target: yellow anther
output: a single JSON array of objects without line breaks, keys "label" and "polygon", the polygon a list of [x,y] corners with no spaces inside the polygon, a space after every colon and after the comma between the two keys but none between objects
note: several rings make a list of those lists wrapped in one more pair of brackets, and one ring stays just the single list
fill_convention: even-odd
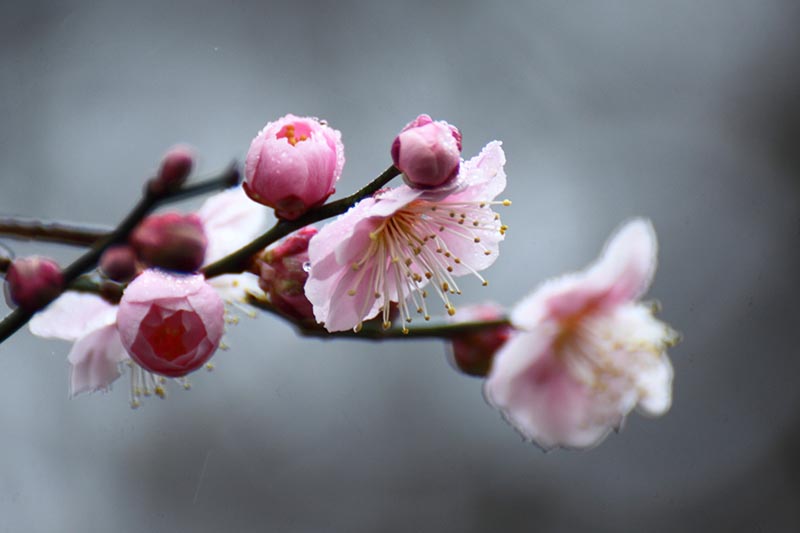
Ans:
[{"label": "yellow anther", "polygon": [[349,289],[347,292],[348,295],[351,296],[355,296],[356,292],[356,290],[354,289]]},{"label": "yellow anther", "polygon": [[505,206],[509,206],[513,203],[510,200],[506,199],[502,201],[502,205]]}]

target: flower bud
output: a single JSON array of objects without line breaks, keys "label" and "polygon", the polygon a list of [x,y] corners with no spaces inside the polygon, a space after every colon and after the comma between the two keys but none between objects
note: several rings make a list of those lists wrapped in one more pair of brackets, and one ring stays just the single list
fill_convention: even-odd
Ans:
[{"label": "flower bud", "polygon": [[224,329],[224,305],[219,295],[204,279],[202,275],[179,276],[156,270],[146,270],[126,288],[120,303],[117,318],[117,326],[122,343],[131,358],[145,370],[168,377],[181,377],[203,366],[211,357],[219,346]]},{"label": "flower bud", "polygon": [[207,244],[207,240],[201,219],[195,214],[166,213],[147,217],[131,234],[130,242],[141,260],[147,265],[182,272],[192,272],[198,270],[203,263]]},{"label": "flower bud", "polygon": [[172,148],[167,152],[162,160],[161,166],[157,175],[150,183],[150,191],[159,195],[178,188],[184,183],[190,174],[194,163],[194,155],[192,149],[187,146],[179,145]]},{"label": "flower bud", "polygon": [[394,165],[403,172],[403,178],[407,185],[413,188],[432,188],[444,185],[456,177],[460,168],[461,135],[458,129],[443,121],[433,121],[430,116],[423,114],[406,126],[395,139],[392,145],[391,152]]},{"label": "flower bud", "polygon": [[123,282],[127,281],[134,277],[137,271],[136,256],[135,250],[130,245],[116,245],[105,250],[102,255],[99,264],[101,273],[106,277],[114,281]]},{"label": "flower bud", "polygon": [[328,197],[335,192],[335,184],[340,177],[345,160],[340,131],[333,129],[313,118],[295,116],[290,114],[276,121],[268,123],[252,142],[246,158],[244,190],[255,201],[274,208],[278,217],[289,220],[294,220],[310,209],[323,204]]},{"label": "flower bud", "polygon": [[10,265],[6,274],[6,300],[10,307],[18,306],[22,309],[29,312],[37,311],[48,302],[57,297],[63,286],[63,276],[60,267],[52,259],[36,256],[15,259]]},{"label": "flower bud", "polygon": [[313,319],[313,312],[312,305],[305,295],[304,286],[308,276],[306,266],[309,259],[308,252],[308,244],[310,240],[318,231],[312,227],[305,227],[296,233],[283,240],[280,244],[273,248],[264,252],[256,261],[257,273],[259,277],[259,285],[269,297],[272,304],[283,313],[293,318],[300,319]]},{"label": "flower bud", "polygon": [[[495,353],[509,339],[512,329],[510,325],[497,326],[497,327],[477,329],[473,332],[465,333],[451,339],[451,345],[450,360],[454,367],[469,375],[481,377],[488,375]],[[477,305],[462,307],[458,312],[459,322],[484,322],[500,320],[504,317],[503,308],[491,302]]]}]

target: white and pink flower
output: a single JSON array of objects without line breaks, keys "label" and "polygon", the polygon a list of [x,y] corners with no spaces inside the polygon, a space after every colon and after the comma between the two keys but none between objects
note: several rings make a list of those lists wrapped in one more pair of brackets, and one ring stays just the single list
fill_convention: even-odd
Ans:
[{"label": "white and pink flower", "polygon": [[[67,359],[71,367],[70,384],[70,395],[75,396],[82,393],[106,390],[121,375],[120,363],[128,363],[131,367],[131,403],[135,408],[139,403],[139,396],[152,392],[163,396],[163,390],[158,379],[146,372],[132,362],[121,342],[117,326],[118,306],[110,304],[97,295],[68,292],[61,296],[46,309],[33,317],[29,324],[32,334],[42,337],[67,340],[74,343]],[[267,210],[248,198],[241,188],[234,188],[208,198],[197,213],[203,224],[203,228],[208,240],[205,262],[210,263],[243,246],[261,233],[266,223]],[[219,276],[208,281],[226,302],[243,299],[246,290],[258,291],[257,278],[251,274]]]},{"label": "white and pink flower", "polygon": [[310,275],[305,287],[306,294],[313,305],[315,318],[330,332],[359,329],[362,322],[382,313],[385,328],[389,326],[390,302],[398,302],[402,320],[410,323],[414,311],[428,320],[427,285],[440,297],[450,316],[456,312],[449,296],[460,293],[455,277],[471,273],[483,280],[478,272],[493,264],[506,229],[491,206],[510,202],[495,202],[494,198],[505,189],[506,179],[504,171],[505,158],[500,142],[495,141],[486,146],[478,156],[461,164],[461,170],[454,183],[445,188],[429,190],[413,189],[405,185],[383,191],[358,203],[346,213],[327,225],[312,239],[309,247]]},{"label": "white and pink flower", "polygon": [[649,221],[636,219],[623,226],[610,240],[599,260],[587,270],[548,281],[517,305],[511,314],[512,322],[519,330],[498,352],[485,385],[485,397],[522,435],[546,449],[556,447],[585,448],[597,444],[613,429],[619,428],[630,411],[635,408],[645,414],[657,416],[666,412],[671,404],[672,367],[665,350],[677,340],[677,334],[668,326],[654,317],[652,307],[638,301],[649,287],[656,268],[656,236]]}]

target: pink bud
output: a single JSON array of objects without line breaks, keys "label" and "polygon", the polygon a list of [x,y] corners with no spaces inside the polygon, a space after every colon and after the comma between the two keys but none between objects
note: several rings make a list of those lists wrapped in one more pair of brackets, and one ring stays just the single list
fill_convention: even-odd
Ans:
[{"label": "pink bud", "polygon": [[[482,377],[488,375],[495,353],[509,339],[512,329],[509,325],[478,329],[469,333],[465,333],[453,338],[451,342],[451,362],[456,368],[469,375]],[[498,305],[490,303],[485,303],[461,308],[458,312],[459,322],[486,322],[499,320],[504,317],[503,309]]]},{"label": "pink bud", "polygon": [[335,192],[335,185],[341,174],[345,159],[341,133],[311,117],[298,117],[290,114],[276,121],[268,123],[252,142],[246,158],[244,190],[255,201],[274,208],[278,217],[289,220],[294,220],[310,209],[324,203],[329,196]]},{"label": "pink bud", "polygon": [[162,161],[158,174],[151,182],[150,186],[153,193],[158,194],[162,194],[168,191],[176,189],[184,183],[190,174],[194,163],[194,155],[193,151],[189,146],[179,145],[170,149],[165,155]]},{"label": "pink bud", "polygon": [[308,252],[308,244],[310,240],[318,231],[312,227],[306,227],[287,238],[274,248],[266,251],[261,257],[256,259],[260,286],[268,295],[273,305],[286,315],[298,319],[313,319],[313,312],[312,305],[307,298],[304,291],[304,286],[308,276],[306,265],[309,259]]},{"label": "pink bud", "polygon": [[403,172],[404,181],[412,188],[432,188],[444,185],[456,177],[460,168],[461,135],[458,129],[443,121],[433,121],[430,116],[423,114],[407,125],[394,140],[391,150],[394,165]]},{"label": "pink bud", "polygon": [[100,269],[103,275],[112,280],[120,282],[124,282],[129,280],[134,277],[137,271],[136,256],[135,250],[130,245],[117,245],[109,248],[103,252],[99,264]]},{"label": "pink bud", "polygon": [[168,377],[181,377],[201,367],[209,360],[219,346],[224,328],[224,305],[219,295],[204,279],[202,275],[179,276],[152,269],[145,271],[127,287],[120,302],[117,318],[117,326],[123,346],[135,362],[148,371]]},{"label": "pink bud", "polygon": [[6,274],[6,300],[10,306],[18,306],[24,310],[30,312],[37,311],[59,294],[63,286],[63,277],[60,267],[52,259],[36,256],[15,259],[11,264]]},{"label": "pink bud", "polygon": [[148,265],[165,269],[183,272],[193,272],[200,268],[203,262],[207,245],[207,239],[204,232],[202,220],[194,214],[167,213],[148,217],[131,233],[130,242],[141,260]]}]

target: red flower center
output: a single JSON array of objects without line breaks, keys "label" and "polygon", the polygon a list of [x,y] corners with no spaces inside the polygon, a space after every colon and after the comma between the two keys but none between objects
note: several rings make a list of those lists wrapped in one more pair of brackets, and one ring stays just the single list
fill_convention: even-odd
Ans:
[{"label": "red flower center", "polygon": [[154,306],[148,313],[141,324],[140,331],[145,340],[149,343],[155,355],[163,360],[172,361],[196,348],[201,341],[206,335],[206,328],[196,313],[185,311],[177,311],[164,316],[163,310]]}]

